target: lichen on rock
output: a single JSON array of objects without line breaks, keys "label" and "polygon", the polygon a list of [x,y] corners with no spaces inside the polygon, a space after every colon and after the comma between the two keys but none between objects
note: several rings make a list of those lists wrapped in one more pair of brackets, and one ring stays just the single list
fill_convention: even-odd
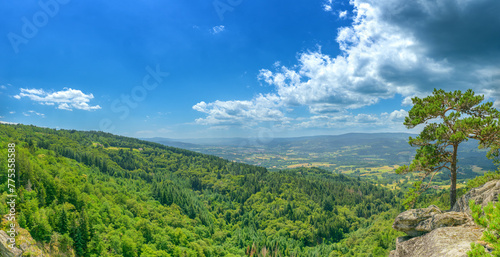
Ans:
[{"label": "lichen on rock", "polygon": [[469,202],[471,199],[475,201],[475,204],[481,205],[481,207],[485,207],[489,202],[496,202],[500,193],[500,180],[494,180],[490,181],[479,187],[474,188],[468,191],[466,194],[459,198],[450,211],[462,212],[466,213],[468,216],[472,217],[471,211],[469,206]]},{"label": "lichen on rock", "polygon": [[[5,257],[34,256],[38,256],[42,257],[51,255],[44,253],[36,243],[36,242],[31,236],[29,232],[25,229],[21,228],[17,222],[14,222],[16,230],[16,247],[12,248],[8,246],[10,242],[9,243],[10,236],[6,233],[4,229],[0,229],[0,256]],[[5,228],[9,222],[2,218],[1,228]]]},{"label": "lichen on rock", "polygon": [[471,249],[470,244],[479,240],[484,230],[478,227],[458,226],[460,227],[448,227],[438,228],[422,236],[413,238],[406,240],[397,240],[396,249],[388,256],[395,257],[420,257],[424,256],[429,257],[458,257],[467,256],[467,252]]},{"label": "lichen on rock", "polygon": [[[490,202],[496,202],[500,193],[500,180],[495,180],[486,183],[479,187],[472,189],[459,199],[450,211],[444,212],[434,205],[421,209],[412,209],[399,214],[396,218],[392,228],[404,232],[409,236],[397,238],[396,243],[396,250],[392,251],[389,256],[394,257],[410,257],[414,256],[443,257],[456,257],[467,256],[467,252],[471,249],[471,243],[481,243],[481,239],[484,229],[476,225],[473,221],[468,203],[472,199],[475,203],[484,207]],[[486,246],[485,249],[490,252],[491,249]]]},{"label": "lichen on rock", "polygon": [[437,228],[455,226],[471,223],[472,219],[465,214],[460,212],[444,212],[434,205],[429,206],[429,207],[421,209],[410,209],[398,215],[395,220],[393,227],[396,230],[404,232],[408,235],[413,237],[422,235],[431,231]]}]

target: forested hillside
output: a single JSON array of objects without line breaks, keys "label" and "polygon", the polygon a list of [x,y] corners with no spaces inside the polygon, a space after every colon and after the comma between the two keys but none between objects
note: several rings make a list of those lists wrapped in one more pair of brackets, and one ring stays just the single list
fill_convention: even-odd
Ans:
[{"label": "forested hillside", "polygon": [[71,130],[58,130],[20,125],[0,125],[0,159],[2,196],[0,200],[0,214],[7,214],[7,147],[9,143],[16,143],[16,191],[18,203],[16,213],[19,226],[26,228],[39,243],[49,247],[56,246],[63,253],[70,254],[72,250],[78,256],[386,256],[398,235],[390,226],[394,217],[401,209],[398,192],[378,187],[369,182],[336,174],[315,168],[303,168],[270,172],[264,168],[228,161],[220,158],[135,139],[98,132],[83,132]]}]

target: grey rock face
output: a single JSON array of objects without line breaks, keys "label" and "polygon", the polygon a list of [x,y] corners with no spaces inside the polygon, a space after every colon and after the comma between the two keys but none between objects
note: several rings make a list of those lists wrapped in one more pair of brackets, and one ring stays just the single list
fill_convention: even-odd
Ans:
[{"label": "grey rock face", "polygon": [[399,214],[396,218],[393,227],[396,230],[404,232],[412,237],[419,236],[441,227],[446,227],[457,226],[469,223],[472,221],[466,214],[459,212],[443,212],[437,206],[432,205],[427,208],[419,209],[412,209]]},{"label": "grey rock face", "polygon": [[469,191],[464,195],[458,199],[454,206],[452,207],[451,211],[462,212],[466,213],[467,215],[471,217],[471,211],[469,207],[469,200],[474,200],[476,204],[480,204],[482,207],[486,206],[490,202],[498,202],[498,196],[500,193],[500,180],[494,180],[486,183],[480,187],[474,188]]},{"label": "grey rock face", "polygon": [[432,205],[427,208],[421,209],[411,209],[401,213],[397,216],[393,225],[393,229],[404,232],[410,236],[418,236],[424,233],[416,230],[417,226],[421,223],[437,214],[441,214],[443,212],[436,206]]},{"label": "grey rock face", "polygon": [[464,213],[460,212],[447,212],[445,213],[437,214],[426,220],[418,224],[415,229],[416,231],[426,233],[438,228],[445,227],[452,227],[461,225],[466,224],[473,221]]},{"label": "grey rock face", "polygon": [[420,257],[424,256],[429,257],[467,257],[467,252],[471,249],[470,244],[479,240],[482,235],[483,230],[481,228],[472,226],[461,226],[459,227],[448,227],[438,228],[422,236],[412,238],[408,240],[397,240],[396,250],[392,251],[389,256],[394,257]]},{"label": "grey rock face", "polygon": [[20,249],[16,248],[11,249],[13,248],[8,247],[8,241],[9,237],[5,231],[1,230],[0,233],[0,256],[5,257],[17,257],[21,256],[23,252]]},{"label": "grey rock face", "polygon": [[[421,209],[414,209],[406,211],[397,216],[393,225],[394,229],[405,232],[409,236],[397,238],[396,243],[396,250],[392,251],[389,256],[394,257],[418,257],[422,256],[435,257],[457,257],[466,256],[472,242],[481,243],[480,239],[484,229],[475,225],[471,216],[471,211],[469,207],[469,199],[474,200],[476,204],[479,204],[484,207],[490,202],[496,202],[500,193],[500,180],[494,180],[486,183],[482,186],[472,189],[463,196],[457,200],[457,202],[449,212],[443,212],[437,207],[432,205],[427,208]],[[487,245],[485,249],[490,250]]]}]

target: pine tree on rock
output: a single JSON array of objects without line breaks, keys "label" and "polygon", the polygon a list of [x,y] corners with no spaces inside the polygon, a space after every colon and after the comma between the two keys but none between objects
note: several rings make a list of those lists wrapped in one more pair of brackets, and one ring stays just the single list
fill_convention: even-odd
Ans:
[{"label": "pine tree on rock", "polygon": [[[484,99],[483,95],[477,95],[470,89],[463,93],[459,90],[452,92],[434,89],[433,94],[422,99],[417,97],[413,98],[413,106],[405,120],[404,124],[409,130],[421,124],[426,125],[420,134],[415,138],[409,137],[409,145],[419,147],[411,164],[402,166],[397,169],[395,173],[402,174],[417,171],[422,180],[415,183],[415,187],[406,195],[406,203],[407,207],[413,206],[419,194],[428,188],[434,176],[440,171],[445,169],[450,171],[450,203],[452,208],[456,201],[458,150],[459,144],[470,139],[478,140],[480,148],[490,148],[489,157],[498,156],[500,129],[498,122],[500,112],[494,108],[491,102],[480,104]],[[421,185],[425,180],[426,186]],[[434,122],[438,119],[442,122]]]}]

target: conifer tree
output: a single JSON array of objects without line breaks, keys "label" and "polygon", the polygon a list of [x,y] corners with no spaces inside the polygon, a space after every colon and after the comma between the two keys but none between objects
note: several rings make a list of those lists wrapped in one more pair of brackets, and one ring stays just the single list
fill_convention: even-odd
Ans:
[{"label": "conifer tree", "polygon": [[64,234],[68,232],[68,219],[66,211],[64,207],[63,206],[59,219],[59,232],[62,234]]},{"label": "conifer tree", "polygon": [[[444,168],[450,172],[450,204],[452,208],[456,201],[458,152],[458,148],[461,143],[470,139],[478,140],[480,148],[490,148],[489,157],[498,156],[498,149],[500,134],[498,120],[500,112],[494,108],[492,102],[481,103],[484,99],[484,95],[477,95],[470,89],[463,93],[459,90],[452,92],[434,89],[433,94],[424,98],[416,97],[412,99],[413,106],[405,120],[404,124],[409,130],[421,124],[426,126],[416,138],[409,137],[409,145],[418,147],[415,157],[409,166],[405,165],[398,168],[395,173],[401,174],[416,172],[420,175],[421,179],[407,195],[406,202],[408,208],[415,203],[417,196],[427,188],[436,174]],[[423,187],[422,182],[426,182]]]}]

